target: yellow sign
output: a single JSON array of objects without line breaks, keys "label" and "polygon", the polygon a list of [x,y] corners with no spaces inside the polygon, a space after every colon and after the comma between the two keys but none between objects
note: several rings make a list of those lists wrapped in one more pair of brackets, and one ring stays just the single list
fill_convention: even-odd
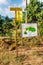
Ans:
[{"label": "yellow sign", "polygon": [[22,8],[10,8],[11,11],[22,11]]},{"label": "yellow sign", "polygon": [[10,8],[11,11],[15,11],[15,15],[16,21],[17,21],[21,22],[22,20],[22,8]]},{"label": "yellow sign", "polygon": [[22,21],[22,11],[17,11],[16,14],[16,20],[18,21]]}]

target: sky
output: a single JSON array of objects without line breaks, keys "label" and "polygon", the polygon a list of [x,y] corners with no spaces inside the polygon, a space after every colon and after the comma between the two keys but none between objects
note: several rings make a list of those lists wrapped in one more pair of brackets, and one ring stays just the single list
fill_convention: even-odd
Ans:
[{"label": "sky", "polygon": [[[13,18],[15,17],[15,12],[14,11],[10,11],[10,7],[22,7],[23,11],[26,6],[25,2],[26,4],[26,0],[0,0],[0,15],[4,16],[8,16],[10,18],[14,17]],[[27,2],[29,5],[30,0],[28,0]],[[40,0],[40,2],[43,2],[43,0]]]}]

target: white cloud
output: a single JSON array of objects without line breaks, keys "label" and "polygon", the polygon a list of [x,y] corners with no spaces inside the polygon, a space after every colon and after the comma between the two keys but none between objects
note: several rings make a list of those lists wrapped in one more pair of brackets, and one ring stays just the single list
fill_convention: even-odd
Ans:
[{"label": "white cloud", "polygon": [[9,8],[5,8],[5,13],[7,17],[8,15],[11,19],[11,17],[15,17],[15,12],[14,11],[10,11],[10,9]]},{"label": "white cloud", "polygon": [[41,2],[43,2],[43,0],[38,0]]},{"label": "white cloud", "polygon": [[2,11],[1,7],[0,10],[1,11]]},{"label": "white cloud", "polygon": [[0,5],[4,4],[5,6],[6,4],[7,6],[8,2],[7,0],[0,0]]},{"label": "white cloud", "polygon": [[22,7],[25,8],[26,7],[26,3],[25,5],[26,1],[24,0],[22,0],[22,3],[18,5],[18,7]]},{"label": "white cloud", "polygon": [[3,16],[7,16],[10,17],[8,18],[15,17],[15,12],[11,12],[9,8],[3,8],[5,9],[0,8],[0,14]]},{"label": "white cloud", "polygon": [[0,8],[0,14],[4,13],[3,12],[2,8]]}]

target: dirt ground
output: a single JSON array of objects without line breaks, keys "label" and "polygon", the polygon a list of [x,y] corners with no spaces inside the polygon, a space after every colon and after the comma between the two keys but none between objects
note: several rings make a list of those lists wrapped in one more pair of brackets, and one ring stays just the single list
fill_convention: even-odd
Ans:
[{"label": "dirt ground", "polygon": [[6,52],[8,51],[0,53],[0,65],[43,65],[43,47],[34,47],[30,49],[24,47],[22,48],[18,48],[18,56],[17,58],[16,50],[10,51]]},{"label": "dirt ground", "polygon": [[[38,38],[38,39],[37,41],[37,36],[35,40],[35,38],[32,38],[32,40],[30,39],[28,39],[26,42],[26,38],[25,41],[23,40],[25,42],[22,42],[27,44],[24,46],[24,43],[23,45],[18,47],[18,57],[17,54],[17,50],[16,49],[14,50],[8,51],[10,50],[6,49],[8,47],[6,43],[4,47],[3,42],[2,43],[2,48],[0,44],[0,65],[43,65],[43,36],[42,38]],[[29,41],[30,40],[29,45],[28,45],[27,41]],[[0,43],[1,45],[1,40]],[[40,43],[41,40],[41,45]],[[33,44],[30,44],[31,43]]]}]

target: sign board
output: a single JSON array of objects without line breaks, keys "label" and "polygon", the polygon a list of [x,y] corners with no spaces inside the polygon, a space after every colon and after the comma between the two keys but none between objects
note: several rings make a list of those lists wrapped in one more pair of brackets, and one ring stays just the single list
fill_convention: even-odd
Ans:
[{"label": "sign board", "polygon": [[17,21],[21,22],[22,20],[22,11],[17,11],[16,14],[16,21]]},{"label": "sign board", "polygon": [[14,7],[10,8],[11,11],[22,11],[22,8],[12,8]]},{"label": "sign board", "polygon": [[16,23],[17,21],[22,22],[22,8],[16,8],[18,7],[14,8],[12,7],[11,6],[10,11],[15,11],[15,17]]},{"label": "sign board", "polygon": [[37,30],[37,24],[35,23],[30,23],[28,24],[22,24],[22,37],[28,37],[37,36],[38,35]]}]

